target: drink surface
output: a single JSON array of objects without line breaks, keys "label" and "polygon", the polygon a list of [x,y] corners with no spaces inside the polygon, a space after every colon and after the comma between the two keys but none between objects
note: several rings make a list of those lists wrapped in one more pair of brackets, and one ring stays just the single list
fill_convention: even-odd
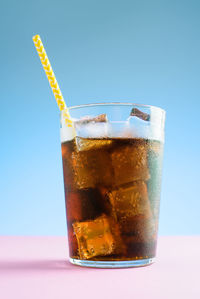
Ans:
[{"label": "drink surface", "polygon": [[155,257],[158,223],[162,162],[163,144],[158,141],[139,138],[86,138],[76,137],[76,139],[62,143],[62,152],[65,193],[69,246],[71,258],[102,261],[102,260],[113,261],[122,261]]}]

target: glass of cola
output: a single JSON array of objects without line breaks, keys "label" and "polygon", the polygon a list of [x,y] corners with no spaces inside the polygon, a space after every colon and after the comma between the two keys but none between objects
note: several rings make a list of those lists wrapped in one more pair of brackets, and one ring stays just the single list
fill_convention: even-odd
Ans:
[{"label": "glass of cola", "polygon": [[69,130],[64,121],[63,112],[61,112],[61,140],[64,182],[70,261],[74,264],[82,266],[104,268],[137,267],[151,264],[154,260],[156,253],[159,213],[164,135],[165,111],[158,107],[128,103],[107,103],[103,104],[92,104],[70,107],[69,109],[77,135],[72,137]]}]

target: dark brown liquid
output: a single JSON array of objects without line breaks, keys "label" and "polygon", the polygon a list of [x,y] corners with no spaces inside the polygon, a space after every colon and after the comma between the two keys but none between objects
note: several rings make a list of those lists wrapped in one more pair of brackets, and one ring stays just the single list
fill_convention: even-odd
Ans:
[{"label": "dark brown liquid", "polygon": [[155,257],[158,222],[161,175],[162,153],[162,143],[157,141],[142,139],[115,138],[109,139],[89,139],[76,137],[76,139],[62,143],[62,151],[64,179],[67,219],[70,257],[79,259],[117,261]]}]

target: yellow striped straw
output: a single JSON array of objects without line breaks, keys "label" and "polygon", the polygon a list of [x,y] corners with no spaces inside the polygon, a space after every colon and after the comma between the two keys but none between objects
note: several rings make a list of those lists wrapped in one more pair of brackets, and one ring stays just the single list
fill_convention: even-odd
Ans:
[{"label": "yellow striped straw", "polygon": [[39,56],[43,67],[47,76],[49,83],[52,89],[54,95],[56,99],[60,111],[65,110],[63,113],[63,116],[65,120],[65,124],[69,127],[73,127],[73,123],[72,121],[67,107],[60,89],[53,71],[45,50],[43,44],[39,35],[35,35],[34,37],[33,35],[33,41],[34,43]]}]

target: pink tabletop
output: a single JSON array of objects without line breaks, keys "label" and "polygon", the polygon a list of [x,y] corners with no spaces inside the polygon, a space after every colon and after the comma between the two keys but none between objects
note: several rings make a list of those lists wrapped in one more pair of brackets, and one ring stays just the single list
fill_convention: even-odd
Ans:
[{"label": "pink tabletop", "polygon": [[182,237],[160,237],[158,244],[157,262],[153,265],[141,268],[117,269],[104,269],[84,268],[72,265],[67,260],[67,239],[64,237],[0,237],[0,299],[9,299],[13,298],[28,299],[57,299],[78,298],[82,299],[117,298],[123,299],[136,298],[140,299],[147,298],[159,299],[184,298],[200,298],[200,236],[187,236]]}]

